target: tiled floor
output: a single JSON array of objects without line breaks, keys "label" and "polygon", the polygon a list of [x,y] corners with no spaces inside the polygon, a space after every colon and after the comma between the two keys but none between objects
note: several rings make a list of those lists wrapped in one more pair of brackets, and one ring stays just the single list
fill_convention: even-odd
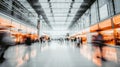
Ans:
[{"label": "tiled floor", "polygon": [[[40,48],[40,44],[38,43],[33,44],[31,47],[29,47],[22,45],[11,47],[7,50],[4,57],[6,58],[6,61],[1,64],[0,63],[0,67],[99,67],[94,63],[93,62],[93,61],[88,59],[88,58],[84,57],[88,54],[84,54],[84,49],[83,51],[81,46],[81,48],[77,48],[76,46],[72,45],[72,42],[71,44],[61,43],[56,41],[52,41],[49,45],[47,44],[42,44]],[[104,62],[103,65],[105,67],[111,67],[107,64],[112,64],[113,62],[109,63],[111,62]],[[90,57],[89,54],[88,57]],[[112,67],[114,67],[113,65]]]}]

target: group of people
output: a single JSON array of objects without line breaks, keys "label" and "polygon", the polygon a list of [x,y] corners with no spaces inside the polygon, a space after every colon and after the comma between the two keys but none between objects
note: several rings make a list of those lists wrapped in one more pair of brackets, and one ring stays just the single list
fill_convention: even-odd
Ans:
[{"label": "group of people", "polygon": [[[4,31],[0,31],[0,62],[1,62],[5,59],[4,56],[5,51],[11,46],[15,45],[16,44],[13,40],[10,34],[10,32]],[[103,47],[105,46],[102,34],[98,32],[98,35],[94,36],[94,34],[92,38],[92,43],[94,47],[99,47],[101,53],[101,57],[99,57],[103,60],[105,60],[102,54],[103,54]],[[24,40],[24,44],[28,46],[31,46],[32,44],[33,43],[39,41],[39,40],[32,40],[30,36],[32,34],[30,34],[26,36]],[[83,37],[77,37],[71,40],[72,41],[73,41],[79,48],[82,43],[83,43],[82,38]],[[43,36],[44,37],[40,37],[40,41],[42,43],[47,41],[48,42],[52,41],[51,40],[49,36],[47,39]],[[68,41],[69,41],[69,39],[65,39]]]},{"label": "group of people", "polygon": [[77,39],[76,37],[76,43],[79,48],[82,43],[82,37],[78,37]]},{"label": "group of people", "polygon": [[75,43],[76,46],[80,47],[83,43],[82,37],[75,37],[75,38],[71,40],[71,41]]},{"label": "group of people", "polygon": [[42,36],[40,38],[40,42],[41,44],[47,42],[49,43],[51,40],[51,38],[50,37]]}]

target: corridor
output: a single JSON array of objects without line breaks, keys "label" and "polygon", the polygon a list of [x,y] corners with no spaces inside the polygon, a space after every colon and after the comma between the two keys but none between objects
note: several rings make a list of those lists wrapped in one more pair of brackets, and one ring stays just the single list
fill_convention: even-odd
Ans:
[{"label": "corridor", "polygon": [[120,67],[120,0],[0,0],[0,67]]},{"label": "corridor", "polygon": [[[22,45],[20,46],[11,47],[7,50],[5,54],[5,58],[7,58],[7,59],[4,63],[0,65],[0,67],[95,67],[95,63],[94,65],[92,62],[81,55],[80,52],[79,48],[77,48],[74,46],[67,44],[62,44],[62,45],[55,41],[54,41],[49,45],[47,45],[40,48],[40,44],[36,43],[31,46],[31,50],[32,49],[30,53],[31,53],[31,57],[30,58],[27,56],[23,59],[24,54],[27,49],[26,49],[27,47]],[[28,54],[27,52],[26,54]]]},{"label": "corridor", "polygon": [[[64,41],[61,45],[58,41],[53,41],[49,44],[47,43],[43,45],[42,44],[36,43],[35,43],[30,47],[28,47],[24,45],[19,45],[11,47],[5,52],[5,56],[4,57],[6,58],[5,63],[4,61],[1,65],[0,63],[0,67],[101,67],[97,65],[90,60],[85,57],[81,51],[82,51],[82,47],[80,48],[79,48],[72,44],[73,43],[68,44],[65,42]],[[102,67],[120,67],[116,65],[112,62],[112,65],[111,62],[104,62],[104,64],[105,66]],[[30,51],[27,49],[30,48]],[[41,45],[41,47],[39,46]],[[113,66],[114,65],[116,66]]]}]

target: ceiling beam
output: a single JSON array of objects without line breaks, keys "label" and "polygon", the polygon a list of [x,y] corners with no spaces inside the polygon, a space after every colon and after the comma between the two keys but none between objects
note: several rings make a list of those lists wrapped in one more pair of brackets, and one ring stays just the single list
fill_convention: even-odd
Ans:
[{"label": "ceiling beam", "polygon": [[[70,29],[73,25],[74,27],[74,25],[79,19],[86,11],[86,10],[90,8],[91,6],[96,0],[83,0],[85,1],[81,4],[79,9],[75,15],[69,27],[67,28]],[[88,5],[84,5],[84,3],[86,3],[87,1]],[[83,9],[85,10],[80,10]]]},{"label": "ceiling beam", "polygon": [[39,4],[39,0],[27,0],[28,2],[36,12],[39,16],[40,14],[51,29],[52,28],[50,22],[49,22],[45,13],[40,3]]}]

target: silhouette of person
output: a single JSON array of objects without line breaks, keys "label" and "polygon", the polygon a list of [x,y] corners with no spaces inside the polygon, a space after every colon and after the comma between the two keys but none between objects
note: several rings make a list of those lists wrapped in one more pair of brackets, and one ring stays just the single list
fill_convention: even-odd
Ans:
[{"label": "silhouette of person", "polygon": [[30,34],[28,34],[28,36],[26,38],[25,43],[27,46],[31,46],[32,41],[30,37]]},{"label": "silhouette of person", "polygon": [[28,62],[30,60],[31,54],[31,50],[32,40],[30,36],[32,35],[30,34],[29,33],[26,37],[25,42],[25,44],[27,47],[24,54],[23,58],[24,60],[27,53],[29,54],[29,57]]},{"label": "silhouette of person", "polygon": [[106,61],[106,60],[103,56],[103,47],[106,46],[104,43],[103,35],[100,33],[100,30],[97,30],[98,34],[95,39],[95,42],[98,46],[100,50],[101,58],[100,56],[101,60]]},{"label": "silhouette of person", "polygon": [[12,38],[10,34],[10,32],[6,31],[1,31],[0,29],[0,49],[1,47],[0,54],[0,62],[3,62],[5,60],[4,55],[5,51],[11,46],[16,44],[15,43]]}]

